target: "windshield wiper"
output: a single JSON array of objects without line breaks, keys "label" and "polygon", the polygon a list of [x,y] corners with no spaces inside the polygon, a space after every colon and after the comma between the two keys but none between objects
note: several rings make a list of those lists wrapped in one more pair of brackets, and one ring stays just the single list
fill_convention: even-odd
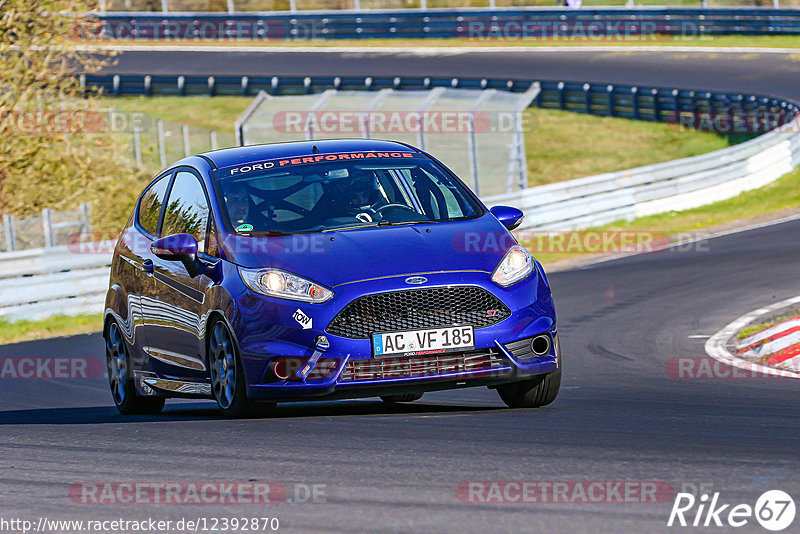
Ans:
[{"label": "windshield wiper", "polygon": [[409,221],[400,221],[396,222],[383,220],[376,222],[366,223],[358,225],[351,225],[342,227],[330,228],[322,230],[323,233],[346,230],[365,228],[385,227],[428,223],[432,222],[427,220]]},{"label": "windshield wiper", "polygon": [[355,229],[366,228],[373,228],[381,226],[387,226],[387,221],[378,221],[380,222],[363,223],[363,224],[343,226],[344,227],[327,228],[322,230],[322,233]]},{"label": "windshield wiper", "polygon": [[236,232],[235,236],[236,235],[252,237],[274,237],[289,236],[296,234],[291,232],[286,232],[275,230],[260,230],[258,231],[248,231]]}]

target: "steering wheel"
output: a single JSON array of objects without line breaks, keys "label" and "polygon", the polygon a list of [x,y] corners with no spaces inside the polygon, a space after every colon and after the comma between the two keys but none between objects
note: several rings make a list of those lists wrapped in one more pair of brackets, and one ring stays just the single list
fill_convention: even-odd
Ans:
[{"label": "steering wheel", "polygon": [[376,212],[379,213],[388,208],[400,208],[416,213],[416,210],[412,207],[405,204],[397,203],[390,203],[375,209]]}]

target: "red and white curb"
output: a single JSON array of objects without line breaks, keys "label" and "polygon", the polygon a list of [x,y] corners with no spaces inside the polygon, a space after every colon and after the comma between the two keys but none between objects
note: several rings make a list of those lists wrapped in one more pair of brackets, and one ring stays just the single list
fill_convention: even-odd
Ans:
[{"label": "red and white curb", "polygon": [[740,340],[735,347],[738,356],[745,359],[758,361],[769,366],[797,372],[800,371],[800,314]]},{"label": "red and white curb", "polygon": [[729,365],[768,375],[792,378],[800,378],[800,348],[794,353],[795,348],[800,346],[800,316],[782,322],[739,341],[736,347],[737,354],[732,354],[726,347],[728,341],[742,329],[755,321],[759,318],[800,302],[800,295],[745,314],[726,326],[707,340],[705,347],[706,353],[713,358]]}]

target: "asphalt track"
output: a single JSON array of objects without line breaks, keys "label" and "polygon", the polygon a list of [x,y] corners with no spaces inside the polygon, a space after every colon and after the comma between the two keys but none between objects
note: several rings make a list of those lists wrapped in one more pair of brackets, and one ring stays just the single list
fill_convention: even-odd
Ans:
[{"label": "asphalt track", "polygon": [[[673,499],[657,503],[466,504],[456,497],[460,482],[474,480],[575,481],[663,481],[677,491],[698,487],[720,492],[723,503],[753,503],[766,490],[781,489],[800,499],[797,409],[800,393],[796,381],[776,379],[679,379],[667,372],[673,358],[704,356],[704,339],[743,313],[799,293],[797,275],[800,270],[800,220],[705,240],[693,246],[624,258],[550,276],[559,314],[566,375],[557,402],[540,410],[506,410],[493,391],[472,389],[430,394],[410,406],[387,406],[376,400],[283,405],[274,419],[225,421],[208,402],[172,402],[160,417],[121,417],[112,406],[105,380],[0,380],[0,516],[30,519],[159,519],[278,516],[286,532],[665,532]],[[69,485],[82,482],[249,481],[326,485],[325,502],[254,505],[84,505],[70,501]],[[102,339],[92,335],[0,347],[0,360],[13,356],[102,356]],[[684,70],[685,80],[707,87],[731,82],[696,67],[694,80]],[[762,84],[760,89],[788,96],[795,87]],[[784,72],[761,70],[760,80],[790,79]],[[302,63],[282,60],[284,70],[303,71]],[[738,532],[761,531],[753,519]],[[377,72],[390,69],[380,60],[371,64]],[[618,64],[604,67],[609,78]],[[574,79],[598,79],[576,72]],[[751,63],[749,75],[764,64]],[[476,60],[475,70],[491,67]],[[749,71],[744,66],[736,70],[743,78]],[[788,532],[799,531],[797,518]],[[531,69],[532,78],[546,73]]]},{"label": "asphalt track", "polygon": [[116,64],[105,71],[113,74],[273,76],[397,76],[474,77],[614,83],[763,94],[800,100],[800,53],[671,51],[633,51],[620,48],[610,50],[550,49],[468,49],[412,48],[405,50],[343,50],[312,48],[276,51],[214,47],[188,51],[147,49],[143,50],[127,49],[118,56]]}]

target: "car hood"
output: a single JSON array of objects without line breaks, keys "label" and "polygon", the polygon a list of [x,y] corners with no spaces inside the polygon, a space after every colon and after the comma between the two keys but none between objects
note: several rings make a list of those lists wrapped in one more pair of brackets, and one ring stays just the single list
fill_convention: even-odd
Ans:
[{"label": "car hood", "polygon": [[492,272],[508,248],[516,242],[511,234],[488,212],[483,216],[474,220],[375,228],[273,237],[248,237],[231,235],[221,244],[227,258],[240,266],[251,268],[279,268],[331,287],[346,283],[383,277],[447,271],[477,271]]}]

